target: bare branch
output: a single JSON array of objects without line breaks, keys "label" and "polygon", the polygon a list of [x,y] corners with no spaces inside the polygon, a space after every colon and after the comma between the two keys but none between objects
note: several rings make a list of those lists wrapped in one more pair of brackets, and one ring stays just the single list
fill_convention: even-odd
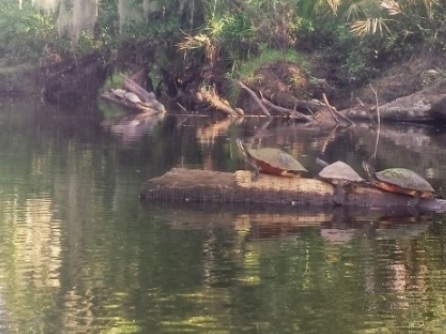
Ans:
[{"label": "bare branch", "polygon": [[271,117],[271,115],[269,111],[268,110],[259,99],[255,93],[254,91],[253,91],[242,82],[240,81],[238,81],[238,85],[239,84],[241,88],[245,89],[250,95],[262,111],[266,116]]}]

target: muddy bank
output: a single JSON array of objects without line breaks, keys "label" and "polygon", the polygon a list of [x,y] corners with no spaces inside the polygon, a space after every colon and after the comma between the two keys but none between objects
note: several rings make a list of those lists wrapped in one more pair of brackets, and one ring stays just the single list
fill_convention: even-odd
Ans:
[{"label": "muddy bank", "polygon": [[60,60],[47,64],[38,64],[34,65],[30,64],[14,66],[10,67],[6,66],[0,66],[0,96],[7,97],[39,96],[47,102],[54,104],[63,104],[72,105],[88,99],[95,98],[110,72],[111,67],[107,62],[107,57],[105,52],[96,52],[75,59],[71,58]]},{"label": "muddy bank", "polygon": [[34,67],[29,65],[9,66],[0,66],[0,97],[11,97],[34,96],[40,96],[45,83],[45,78],[40,67]]},{"label": "muddy bank", "polygon": [[[249,77],[243,77],[238,80],[228,79],[224,76],[226,64],[215,61],[212,65],[212,72],[203,70],[211,65],[206,60],[194,67],[193,71],[187,71],[178,65],[159,70],[163,73],[162,79],[156,87],[151,87],[158,99],[170,109],[193,115],[198,110],[211,114],[216,112],[229,117],[239,117],[245,115],[259,115],[286,118],[323,125],[348,125],[355,121],[376,122],[378,111],[382,121],[435,122],[446,122],[446,96],[444,89],[446,85],[439,74],[432,69],[436,63],[431,57],[428,64],[419,57],[390,67],[380,77],[364,87],[338,87],[339,78],[332,78],[325,64],[318,63],[313,55],[306,55],[311,61],[311,66],[303,70],[300,64],[286,60],[276,60],[263,64]],[[39,94],[50,103],[65,104],[75,103],[81,100],[95,98],[107,78],[119,64],[104,51],[98,51],[78,58],[61,60],[43,67],[34,68],[20,67],[5,69],[1,73],[0,94],[11,96]],[[240,93],[237,99],[229,99],[236,85]],[[151,68],[152,64],[138,64],[135,68]],[[147,70],[143,73],[150,84],[150,74],[157,75]],[[180,66],[188,67],[186,62]]]}]

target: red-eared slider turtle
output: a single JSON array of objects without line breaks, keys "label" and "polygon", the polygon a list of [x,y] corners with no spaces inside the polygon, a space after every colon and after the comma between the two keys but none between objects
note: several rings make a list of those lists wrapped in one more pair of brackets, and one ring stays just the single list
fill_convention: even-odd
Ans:
[{"label": "red-eared slider turtle", "polygon": [[333,196],[333,200],[335,204],[341,205],[345,203],[345,196],[346,194],[344,188],[349,185],[353,183],[360,183],[365,181],[354,169],[347,164],[341,161],[337,161],[334,163],[328,165],[326,162],[320,159],[317,159],[316,162],[320,165],[325,167],[319,172],[319,178],[334,185],[335,185],[335,191]]},{"label": "red-eared slider turtle", "polygon": [[117,97],[121,99],[125,99],[125,95],[127,92],[127,91],[117,88],[119,89],[111,89],[111,92]]},{"label": "red-eared slider turtle", "polygon": [[137,104],[142,102],[140,98],[135,93],[131,92],[126,92],[125,95],[125,99],[133,103]]},{"label": "red-eared slider turtle", "polygon": [[[421,198],[422,199],[429,199],[433,197],[434,191],[433,187],[422,177],[413,171],[405,168],[390,168],[378,172],[370,173],[370,183],[380,190],[407,195],[415,198],[410,204],[418,205]],[[367,171],[369,166],[365,165]]]},{"label": "red-eared slider turtle", "polygon": [[301,163],[287,153],[275,148],[271,148],[267,147],[263,148],[255,149],[249,147],[240,140],[237,140],[238,145],[244,154],[248,163],[253,167],[254,171],[252,179],[256,180],[260,173],[264,173],[273,175],[293,177],[294,176],[300,176],[300,174],[307,171],[301,164]]}]

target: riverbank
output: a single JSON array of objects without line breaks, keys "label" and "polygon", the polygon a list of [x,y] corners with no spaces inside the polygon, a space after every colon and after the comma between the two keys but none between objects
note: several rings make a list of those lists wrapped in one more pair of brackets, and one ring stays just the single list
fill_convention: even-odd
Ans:
[{"label": "riverbank", "polygon": [[[339,110],[353,120],[369,121],[376,118],[377,105],[380,109],[382,120],[422,122],[446,121],[446,112],[444,108],[446,97],[442,92],[446,84],[440,68],[441,58],[430,55],[420,55],[399,63],[391,65],[378,77],[362,87],[341,87],[336,84],[341,79],[332,75],[336,65],[324,63],[316,53],[300,55],[300,60],[274,59],[258,64],[251,74],[238,78],[241,88],[235,79],[228,79],[223,74],[212,77],[208,83],[214,82],[214,88],[205,85],[206,79],[198,74],[204,72],[199,68],[195,71],[196,76],[191,80],[177,76],[176,95],[169,94],[169,86],[157,90],[158,99],[167,106],[180,107],[184,113],[193,114],[197,109],[206,110],[211,114],[217,111],[229,114],[226,109],[243,110],[244,115],[257,115],[262,114],[301,120],[309,115],[318,122],[327,123],[327,117],[332,118],[328,109]],[[108,76],[112,75],[121,65],[106,56],[106,52],[98,51],[78,59],[69,59],[43,66],[22,65],[13,67],[0,67],[0,96],[11,96],[39,95],[50,103],[69,103],[97,96]],[[217,62],[212,72],[223,73],[223,65]],[[160,82],[159,87],[170,84],[166,81]],[[203,92],[207,93],[211,98],[203,99]]]}]

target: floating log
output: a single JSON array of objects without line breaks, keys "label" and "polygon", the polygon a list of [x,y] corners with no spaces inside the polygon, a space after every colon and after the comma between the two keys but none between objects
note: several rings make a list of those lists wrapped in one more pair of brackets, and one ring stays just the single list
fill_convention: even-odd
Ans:
[{"label": "floating log", "polygon": [[[148,180],[142,187],[140,198],[146,200],[158,200],[178,202],[202,202],[235,204],[276,207],[290,207],[303,208],[307,207],[322,208],[334,208],[333,198],[335,186],[317,179],[303,178],[285,178],[261,174],[258,180],[252,181],[250,171],[239,170],[234,173],[178,168],[174,168],[161,176]],[[446,212],[446,200],[439,199],[421,200],[418,210],[408,204],[413,197],[380,191],[367,184],[359,184],[350,188],[345,199],[344,208],[366,208],[370,210],[394,210],[403,212]]]}]

